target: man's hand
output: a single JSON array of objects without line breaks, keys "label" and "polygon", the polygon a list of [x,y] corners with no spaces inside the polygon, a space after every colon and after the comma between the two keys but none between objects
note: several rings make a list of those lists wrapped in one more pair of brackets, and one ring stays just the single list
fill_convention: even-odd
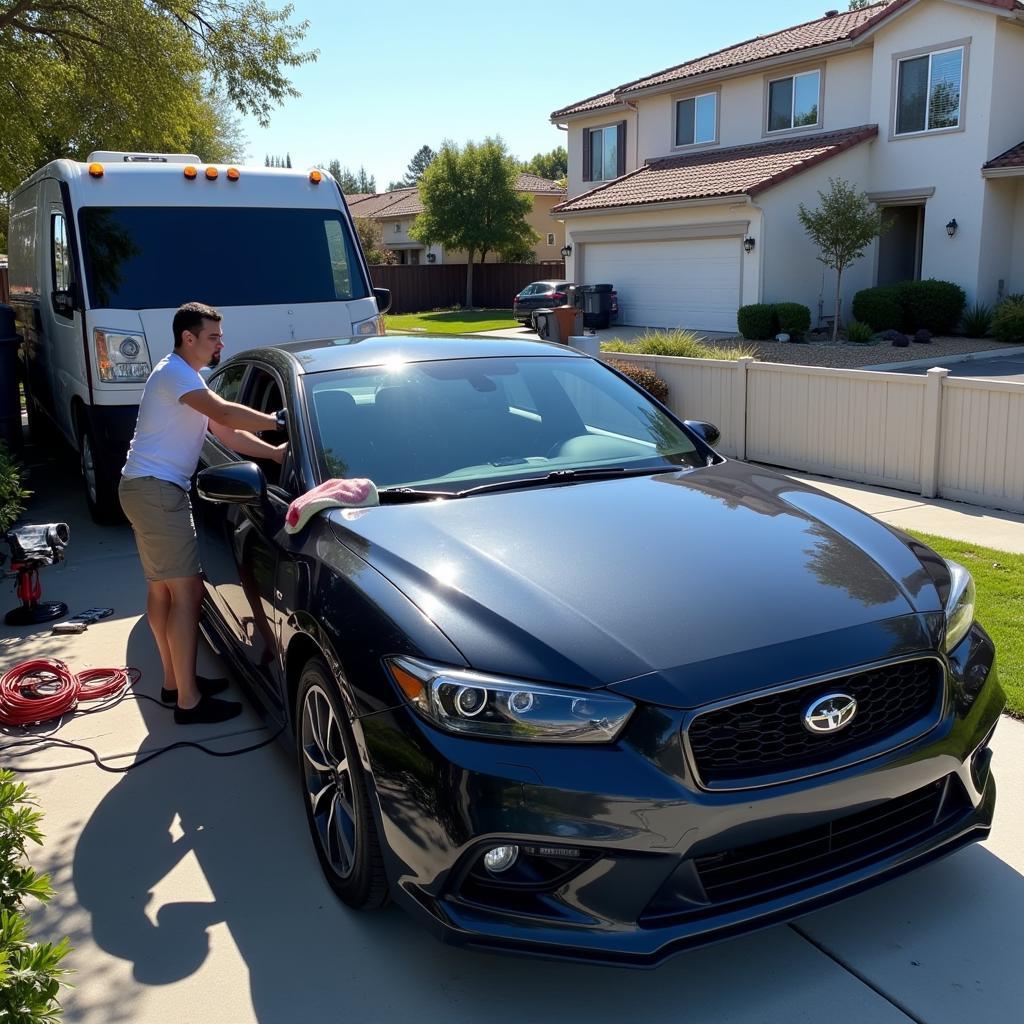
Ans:
[{"label": "man's hand", "polygon": [[272,448],[274,453],[272,457],[278,464],[282,464],[288,449],[288,443],[286,442]]}]

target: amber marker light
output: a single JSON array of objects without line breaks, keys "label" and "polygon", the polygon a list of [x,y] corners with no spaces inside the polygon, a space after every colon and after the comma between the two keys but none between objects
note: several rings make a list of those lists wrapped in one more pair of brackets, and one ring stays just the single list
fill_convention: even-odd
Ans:
[{"label": "amber marker light", "polygon": [[227,179],[231,181],[236,181],[240,179],[240,174],[238,170],[233,167],[229,167],[226,172]]},{"label": "amber marker light", "polygon": [[218,176],[218,170],[214,167],[207,167],[205,170],[205,177],[209,180],[216,180]]},{"label": "amber marker light", "polygon": [[312,170],[309,175],[309,180],[312,184],[317,185],[321,183],[323,177],[321,172],[317,170]]},{"label": "amber marker light", "polygon": [[193,180],[197,177],[197,170],[195,166],[191,165],[186,165],[183,170],[183,173],[186,179]]},{"label": "amber marker light", "polygon": [[97,162],[89,164],[88,171],[89,175],[94,178],[101,178],[104,174],[104,168],[102,164]]},{"label": "amber marker light", "polygon": [[389,662],[389,667],[391,674],[405,695],[411,700],[415,700],[423,695],[423,686],[422,682],[406,670],[393,662]]}]

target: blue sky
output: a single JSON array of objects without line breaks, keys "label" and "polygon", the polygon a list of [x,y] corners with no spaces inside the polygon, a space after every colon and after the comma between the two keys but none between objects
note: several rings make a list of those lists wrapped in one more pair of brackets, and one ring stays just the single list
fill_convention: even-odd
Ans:
[{"label": "blue sky", "polygon": [[[560,6],[537,0],[519,0],[507,7],[471,0],[390,0],[386,3],[339,4],[336,0],[294,0],[296,20],[309,19],[308,45],[321,51],[317,62],[295,70],[292,80],[303,95],[276,110],[266,130],[249,117],[242,120],[250,161],[262,164],[265,154],[291,154],[294,167],[304,167],[336,158],[354,170],[361,164],[375,177],[379,191],[404,175],[410,157],[425,143],[436,149],[446,137],[460,143],[499,133],[513,153],[523,159],[565,143],[565,135],[548,122],[550,111],[625,82],[758,35],[823,16],[829,0],[633,0],[568,0]],[[833,7],[845,10],[847,0],[833,0]]]}]

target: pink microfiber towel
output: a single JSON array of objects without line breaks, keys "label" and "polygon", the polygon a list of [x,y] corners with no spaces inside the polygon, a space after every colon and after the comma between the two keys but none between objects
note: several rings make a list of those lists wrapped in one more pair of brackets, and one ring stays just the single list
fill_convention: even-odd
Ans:
[{"label": "pink microfiber towel", "polygon": [[287,533],[294,534],[302,530],[312,516],[325,509],[343,507],[363,507],[380,504],[377,489],[372,480],[364,478],[330,479],[293,500],[288,509],[284,528]]}]

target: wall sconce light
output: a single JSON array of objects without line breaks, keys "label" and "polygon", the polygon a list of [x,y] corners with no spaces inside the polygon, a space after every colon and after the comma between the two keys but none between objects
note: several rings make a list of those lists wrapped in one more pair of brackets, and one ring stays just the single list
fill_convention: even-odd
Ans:
[{"label": "wall sconce light", "polygon": [[426,261],[431,264],[436,263],[436,254],[431,252],[432,253],[427,253],[426,257]]},{"label": "wall sconce light", "polygon": [[560,252],[563,259],[567,259],[572,254],[573,248],[571,244],[572,243],[568,243],[561,248]]},{"label": "wall sconce light", "polygon": [[748,254],[752,252],[755,246],[755,240],[752,236],[748,236],[743,239],[743,245],[744,251]]},{"label": "wall sconce light", "polygon": [[952,218],[946,225],[947,235],[952,239],[957,232],[958,226],[956,219]]}]

